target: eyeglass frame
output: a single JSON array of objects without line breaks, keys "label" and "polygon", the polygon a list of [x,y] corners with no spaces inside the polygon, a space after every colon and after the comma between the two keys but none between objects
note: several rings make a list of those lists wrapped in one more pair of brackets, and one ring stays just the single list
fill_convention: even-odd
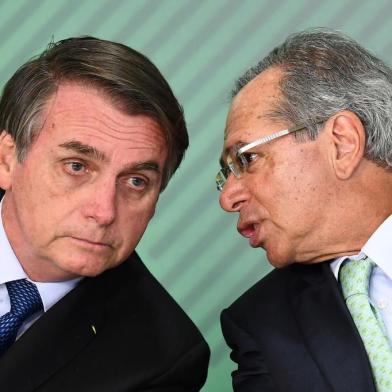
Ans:
[{"label": "eyeglass frame", "polygon": [[[291,127],[262,137],[257,139],[256,140],[241,147],[233,146],[230,151],[227,155],[226,160],[227,165],[219,170],[215,178],[217,190],[221,192],[227,180],[230,173],[229,172],[233,173],[236,178],[240,178],[242,173],[245,171],[248,166],[248,161],[244,158],[242,154],[247,151],[255,147],[271,142],[271,141],[287,135],[293,133],[303,130],[308,127],[304,125],[295,125]],[[239,162],[243,164],[238,166],[242,169],[236,172],[232,156],[233,151],[235,156],[240,157]],[[312,123],[318,125],[327,121],[327,119],[323,119]]]}]

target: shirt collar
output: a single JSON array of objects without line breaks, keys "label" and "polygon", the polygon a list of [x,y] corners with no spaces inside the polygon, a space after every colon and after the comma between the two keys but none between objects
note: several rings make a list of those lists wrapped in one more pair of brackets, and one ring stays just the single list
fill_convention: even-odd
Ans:
[{"label": "shirt collar", "polygon": [[2,201],[0,201],[0,250],[1,254],[0,261],[0,284],[3,284],[9,281],[20,279],[27,278],[27,276],[15,255],[6,235],[3,224],[2,219]]},{"label": "shirt collar", "polygon": [[0,284],[3,284],[9,281],[21,279],[27,279],[36,285],[42,299],[44,311],[46,311],[70,291],[74,288],[81,279],[80,277],[75,279],[58,282],[37,282],[30,280],[23,269],[12,248],[5,231],[2,220],[2,199],[0,202],[0,280]]},{"label": "shirt collar", "polygon": [[[350,259],[360,259],[367,256],[379,267],[383,270],[388,277],[392,280],[392,265],[391,261],[392,253],[392,214],[381,224],[371,236],[362,248],[360,253],[356,255],[350,255]],[[339,270],[343,262],[348,256],[343,256],[334,260],[331,264],[331,269],[337,280],[339,271]]]}]

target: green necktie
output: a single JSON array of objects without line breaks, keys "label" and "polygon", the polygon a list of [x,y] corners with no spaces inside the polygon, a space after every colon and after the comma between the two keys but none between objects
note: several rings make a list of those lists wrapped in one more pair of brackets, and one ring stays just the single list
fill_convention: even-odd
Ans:
[{"label": "green necktie", "polygon": [[358,260],[350,260],[343,265],[340,270],[339,275],[343,293],[346,303],[358,330],[363,342],[369,358],[377,390],[380,392],[392,392],[392,351],[390,343],[385,334],[385,327],[377,309],[372,306],[369,300],[369,281],[372,270],[375,264],[368,258]]}]

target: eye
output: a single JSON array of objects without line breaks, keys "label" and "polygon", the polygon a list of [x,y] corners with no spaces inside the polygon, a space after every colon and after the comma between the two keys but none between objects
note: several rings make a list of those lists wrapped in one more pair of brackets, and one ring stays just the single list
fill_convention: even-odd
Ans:
[{"label": "eye", "polygon": [[251,164],[256,158],[257,160],[258,155],[257,153],[244,153],[242,154],[245,160],[248,164]]},{"label": "eye", "polygon": [[252,164],[259,156],[259,154],[250,152],[244,152],[246,153],[239,154],[238,158],[241,163],[242,167],[245,168]]},{"label": "eye", "polygon": [[71,162],[67,162],[65,165],[66,170],[69,174],[74,175],[80,175],[86,172],[87,168],[85,167],[87,166],[82,163],[77,161],[73,161]]},{"label": "eye", "polygon": [[133,189],[142,190],[146,188],[148,184],[148,181],[142,177],[136,176],[132,176],[134,177],[129,178],[127,182]]}]

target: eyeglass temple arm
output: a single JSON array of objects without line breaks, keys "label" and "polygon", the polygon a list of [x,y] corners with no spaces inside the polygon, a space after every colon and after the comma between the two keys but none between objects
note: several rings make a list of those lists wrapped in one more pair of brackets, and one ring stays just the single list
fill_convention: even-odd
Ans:
[{"label": "eyeglass temple arm", "polygon": [[[305,129],[307,127],[303,125],[298,125],[300,126],[295,126],[263,137],[239,149],[238,148],[237,154],[241,154],[258,145],[267,143],[279,137],[292,133]],[[312,122],[316,125],[322,124],[323,123],[329,119],[327,118],[323,118],[325,119],[317,119],[319,120]]]},{"label": "eyeglass temple arm", "polygon": [[258,145],[267,143],[275,139],[294,132],[301,130],[305,128],[303,125],[301,125],[277,132],[270,135],[268,135],[256,140],[253,142],[243,147],[238,150],[238,154],[241,154],[249,150]]}]

